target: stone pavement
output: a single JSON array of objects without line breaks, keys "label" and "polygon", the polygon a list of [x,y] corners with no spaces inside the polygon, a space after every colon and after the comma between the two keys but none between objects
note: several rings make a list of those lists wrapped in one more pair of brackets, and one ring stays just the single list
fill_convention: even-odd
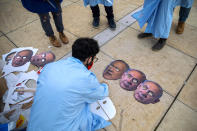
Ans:
[{"label": "stone pavement", "polygon": [[[136,36],[146,28],[140,29],[136,21],[129,16],[143,5],[143,0],[114,0],[114,9],[115,19],[117,23],[117,28],[115,31],[111,31],[108,27],[104,9],[101,5],[101,20],[99,29],[94,29],[91,24],[92,20],[91,11],[88,7],[84,8],[82,0],[64,0],[62,5],[63,17],[63,21],[65,28],[65,33],[68,37],[70,41],[69,45],[64,45],[60,48],[51,47],[51,46],[41,27],[39,19],[37,15],[29,12],[24,9],[19,1],[15,0],[0,0],[0,55],[7,53],[13,48],[22,47],[31,47],[38,48],[40,53],[41,52],[50,50],[55,53],[57,60],[70,56],[72,43],[79,37],[91,37],[97,39],[102,50],[98,55],[99,61],[95,65],[92,70],[98,77],[99,81],[105,81],[109,84],[110,96],[116,107],[117,113],[114,119],[112,119],[112,125],[102,130],[113,131],[150,131],[154,130],[179,131],[197,131],[197,125],[197,55],[197,1],[194,2],[189,18],[188,18],[184,34],[178,35],[174,32],[177,24],[179,8],[175,9],[173,22],[170,35],[168,39],[167,44],[161,51],[153,52],[150,47],[157,41],[154,39],[149,39],[139,40]],[[159,103],[155,104],[144,105],[137,102],[133,96],[133,92],[129,92],[124,90],[119,87],[119,80],[113,81],[107,81],[102,77],[102,73],[106,66],[112,61],[117,59],[121,59],[127,62],[131,68],[138,69],[144,72],[149,80],[157,81],[165,91]],[[35,66],[30,66],[29,70],[37,70]],[[55,31],[55,27],[53,23],[54,32]]]}]

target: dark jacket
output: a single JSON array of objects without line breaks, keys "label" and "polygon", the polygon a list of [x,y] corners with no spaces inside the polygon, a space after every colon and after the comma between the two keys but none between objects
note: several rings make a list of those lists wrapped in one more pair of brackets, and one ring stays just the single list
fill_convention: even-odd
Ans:
[{"label": "dark jacket", "polygon": [[[31,12],[36,13],[40,13],[38,14],[42,13],[53,12],[57,12],[58,10],[58,4],[59,4],[64,0],[21,0],[24,7],[25,8]],[[50,1],[52,4],[52,5],[48,2],[46,1]],[[55,7],[55,8],[53,7],[54,5]]]}]

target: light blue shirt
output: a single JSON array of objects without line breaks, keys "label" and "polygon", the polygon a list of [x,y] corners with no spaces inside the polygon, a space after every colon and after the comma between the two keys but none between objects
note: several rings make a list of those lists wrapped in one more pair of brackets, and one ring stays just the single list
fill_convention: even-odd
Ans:
[{"label": "light blue shirt", "polygon": [[148,23],[146,28],[145,33],[152,33],[155,38],[168,38],[172,22],[173,16],[173,11],[176,6],[180,6],[188,8],[192,6],[193,0],[145,0],[144,3],[143,9],[141,11],[137,12],[132,15],[138,22],[141,28],[143,27],[145,23]]},{"label": "light blue shirt", "polygon": [[85,67],[81,61],[73,57],[69,57],[68,59],[55,62],[46,65],[43,69],[38,79],[36,92],[31,110],[30,118],[27,131],[91,131],[103,128],[111,124],[111,123],[98,116],[90,111],[89,104],[97,101],[98,100],[103,99],[108,96],[108,86],[105,84],[100,84],[95,75]]}]

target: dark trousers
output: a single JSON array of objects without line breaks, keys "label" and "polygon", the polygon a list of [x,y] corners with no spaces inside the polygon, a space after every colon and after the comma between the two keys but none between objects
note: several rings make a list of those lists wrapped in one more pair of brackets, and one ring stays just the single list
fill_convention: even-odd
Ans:
[{"label": "dark trousers", "polygon": [[[45,32],[46,35],[49,36],[53,36],[54,34],[50,21],[50,18],[49,13],[45,13],[41,14],[37,14],[39,15],[42,27]],[[58,6],[58,11],[56,12],[51,12],[55,23],[56,28],[58,32],[63,32],[64,28],[62,20],[62,10],[60,4]]]},{"label": "dark trousers", "polygon": [[179,13],[179,21],[181,22],[185,22],[189,15],[191,8],[189,8],[181,7]]},{"label": "dark trousers", "polygon": [[[113,9],[113,7],[111,6],[104,6],[107,16],[105,17],[109,18],[107,19],[114,18]],[[100,15],[100,10],[98,5],[94,6],[90,6],[90,7],[92,11],[93,17],[99,17]]]}]

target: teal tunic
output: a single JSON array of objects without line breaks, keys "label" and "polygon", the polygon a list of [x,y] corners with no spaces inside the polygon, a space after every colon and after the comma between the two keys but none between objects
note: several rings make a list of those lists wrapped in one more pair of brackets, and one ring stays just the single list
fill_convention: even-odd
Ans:
[{"label": "teal tunic", "polygon": [[106,121],[98,115],[92,113],[89,107],[90,103],[96,102],[98,100],[103,99],[108,96],[108,86],[105,84],[100,84],[95,75],[85,67],[81,61],[73,57],[69,57],[68,59],[55,62],[46,65],[43,69],[38,79],[37,84],[37,89],[32,107],[27,131],[92,131],[100,129],[105,127],[111,124],[110,122]]},{"label": "teal tunic", "polygon": [[141,11],[137,12],[132,15],[138,22],[141,28],[143,27],[145,23],[147,23],[147,27],[146,28],[145,33],[152,33],[155,38],[168,38],[172,22],[173,18],[173,11],[176,6],[180,6],[188,8],[192,6],[193,0],[145,0],[144,3],[143,9]]}]

